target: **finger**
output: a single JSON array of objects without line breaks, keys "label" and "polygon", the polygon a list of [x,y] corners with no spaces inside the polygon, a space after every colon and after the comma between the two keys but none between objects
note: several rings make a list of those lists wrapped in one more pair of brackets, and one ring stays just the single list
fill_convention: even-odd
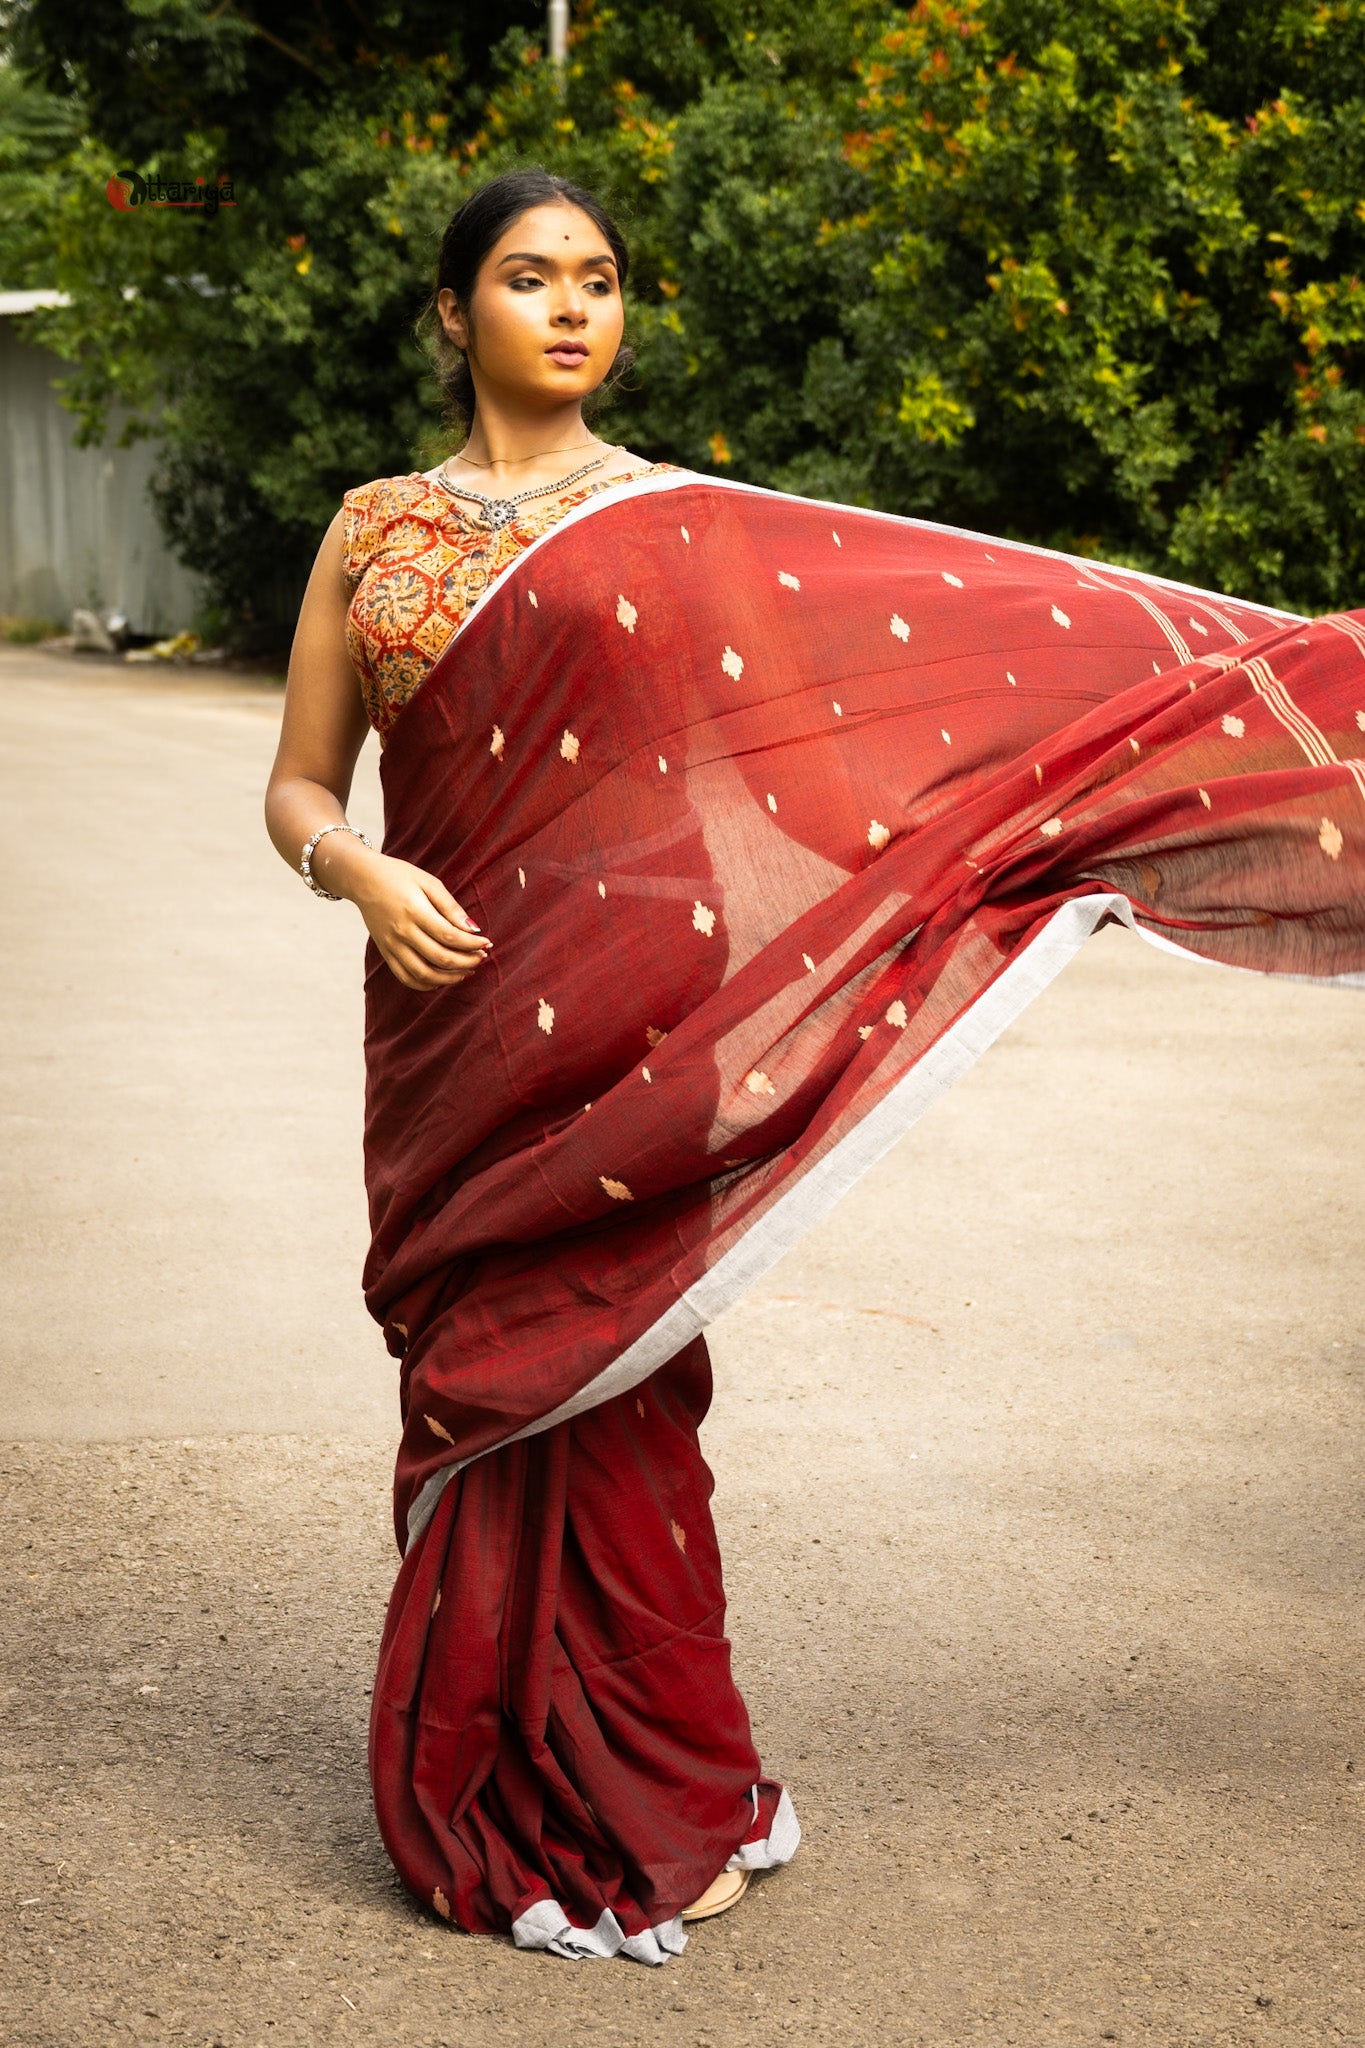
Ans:
[{"label": "finger", "polygon": [[475,949],[469,939],[458,942],[444,939],[417,928],[402,933],[402,942],[428,964],[442,970],[456,969],[462,973],[471,971],[481,964],[486,956],[482,950]]},{"label": "finger", "polygon": [[476,933],[482,930],[473,918],[454,898],[437,877],[423,875],[422,886],[425,894],[438,911],[451,923],[461,929]]},{"label": "finger", "polygon": [[415,990],[419,985],[412,970],[396,950],[381,949],[383,958],[390,971],[402,986]]},{"label": "finger", "polygon": [[460,961],[447,950],[437,947],[430,941],[419,941],[411,938],[402,943],[405,962],[411,970],[423,975],[424,985],[445,985],[462,981],[477,970],[478,960]]},{"label": "finger", "polygon": [[443,947],[459,952],[472,959],[482,957],[491,949],[491,941],[480,935],[472,934],[452,925],[438,910],[426,903],[420,902],[412,907],[409,917],[409,929],[404,932],[409,940],[419,932]]},{"label": "finger", "polygon": [[429,964],[401,940],[394,939],[386,942],[380,949],[384,960],[400,983],[409,988],[425,992],[465,978],[465,970],[448,969],[444,971]]}]

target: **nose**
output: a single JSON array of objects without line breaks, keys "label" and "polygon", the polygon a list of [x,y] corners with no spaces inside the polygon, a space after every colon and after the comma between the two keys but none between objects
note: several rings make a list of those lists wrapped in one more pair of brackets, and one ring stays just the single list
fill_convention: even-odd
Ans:
[{"label": "nose", "polygon": [[563,284],[559,294],[553,318],[554,324],[569,327],[580,327],[586,323],[587,315],[586,302],[578,286],[570,281]]}]

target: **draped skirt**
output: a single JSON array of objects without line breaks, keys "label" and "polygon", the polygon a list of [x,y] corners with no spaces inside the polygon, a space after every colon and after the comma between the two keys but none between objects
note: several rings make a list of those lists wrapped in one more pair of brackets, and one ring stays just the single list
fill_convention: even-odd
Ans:
[{"label": "draped skirt", "polygon": [[800,1834],[787,1794],[763,1778],[745,1707],[731,1672],[720,1561],[710,1504],[714,1483],[697,1438],[712,1395],[706,1344],[699,1337],[635,1390],[473,1462],[446,1488],[436,1513],[406,1557],[390,1603],[373,1700],[370,1765],[381,1834],[404,1883],[441,1916],[469,1930],[510,1933],[519,1946],[659,1962],[685,1944],[680,1914],[726,1866],[763,1868],[790,1858]]}]

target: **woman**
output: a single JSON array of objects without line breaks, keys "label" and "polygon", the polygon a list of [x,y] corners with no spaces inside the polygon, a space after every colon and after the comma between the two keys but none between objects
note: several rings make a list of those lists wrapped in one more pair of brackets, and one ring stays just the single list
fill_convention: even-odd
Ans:
[{"label": "woman", "polygon": [[[1356,618],[1305,622],[1102,566],[850,508],[831,508],[647,464],[591,435],[581,409],[620,363],[624,243],[593,198],[537,171],[493,181],[456,213],[443,241],[435,305],[464,447],[445,465],[350,492],[321,547],[300,619],[267,818],[275,846],[319,892],[352,900],[368,926],[366,1167],[373,1231],[365,1294],[403,1368],[395,1518],[405,1555],[386,1626],[373,1709],[370,1762],[383,1837],[407,1885],[442,1917],[557,1953],[661,1960],[798,1844],[791,1801],[763,1775],[729,1666],[720,1571],[697,1432],[711,1393],[701,1329],[809,1228],[1107,918],[1191,953],[1249,968],[1352,980],[1365,972],[1365,629]],[[353,764],[369,723],[384,741],[385,851],[375,851],[344,819]]]}]

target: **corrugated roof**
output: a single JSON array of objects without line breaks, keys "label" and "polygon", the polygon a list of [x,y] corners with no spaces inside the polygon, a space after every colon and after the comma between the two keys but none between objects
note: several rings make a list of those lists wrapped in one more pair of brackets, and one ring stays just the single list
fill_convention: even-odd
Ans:
[{"label": "corrugated roof", "polygon": [[34,311],[68,306],[71,302],[70,296],[64,292],[48,289],[0,291],[0,317],[22,315]]}]

